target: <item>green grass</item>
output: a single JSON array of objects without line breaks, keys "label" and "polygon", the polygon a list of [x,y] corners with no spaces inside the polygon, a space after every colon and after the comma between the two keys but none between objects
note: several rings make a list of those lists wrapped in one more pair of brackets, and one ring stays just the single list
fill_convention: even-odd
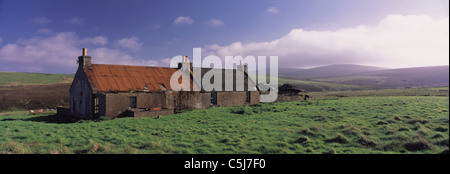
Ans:
[{"label": "green grass", "polygon": [[[288,79],[280,76],[279,78],[278,76],[278,83],[279,85],[286,84],[290,84],[295,86],[300,89],[302,89],[308,91],[341,91],[358,90],[363,90],[372,88],[370,87],[358,85],[344,84],[333,83],[331,82],[327,82],[304,80]],[[265,81],[269,82],[269,76],[258,75],[258,78],[264,78],[268,79]]]},{"label": "green grass", "polygon": [[358,85],[342,84],[333,83],[325,82],[313,81],[297,80],[289,79],[279,78],[279,84],[292,84],[299,87],[300,88],[306,89],[310,91],[340,91],[353,90],[357,90],[370,89],[367,87]]},{"label": "green grass", "polygon": [[71,82],[71,79],[73,79],[74,74],[51,74],[31,73],[9,72],[0,72],[0,86],[15,85],[39,84],[49,84],[62,83],[66,83]]},{"label": "green grass", "polygon": [[417,96],[407,96],[405,97],[353,97],[308,101],[295,101],[280,103],[271,103],[223,108],[198,109],[156,119],[155,117],[139,118],[124,118],[109,120],[74,121],[68,118],[51,115],[28,115],[24,110],[0,114],[0,153],[139,153],[168,153],[172,154],[187,153],[218,153],[222,154],[249,153],[277,154],[282,153],[294,154],[301,153],[312,153],[316,154],[329,153],[440,153],[448,150],[449,134],[449,97]]},{"label": "green grass", "polygon": [[404,89],[402,88],[392,89],[372,90],[350,91],[336,91],[316,92],[310,92],[309,95],[314,98],[317,99],[329,98],[344,97],[357,97],[380,96],[445,96],[449,97],[449,88],[448,86],[446,87],[442,87],[420,88],[408,88]]},{"label": "green grass", "polygon": [[382,81],[383,79],[383,77],[377,76],[362,76],[355,75],[351,76],[336,77],[328,78],[315,78],[314,81],[329,83],[341,84],[345,83],[350,84],[354,84],[359,82],[359,84],[364,85],[362,84],[368,85],[372,87],[376,87],[375,86],[376,81]]}]

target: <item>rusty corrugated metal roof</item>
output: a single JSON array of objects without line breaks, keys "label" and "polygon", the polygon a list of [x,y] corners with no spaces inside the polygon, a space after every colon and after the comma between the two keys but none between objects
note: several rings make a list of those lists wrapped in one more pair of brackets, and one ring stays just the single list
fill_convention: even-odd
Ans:
[{"label": "rusty corrugated metal roof", "polygon": [[[155,91],[166,90],[161,88],[161,84],[168,90],[172,90],[170,86],[170,81],[172,74],[179,70],[175,68],[155,67],[138,66],[120,65],[112,65],[96,64],[92,64],[90,69],[86,69],[87,76],[91,82],[93,88],[100,92],[116,92],[139,91]],[[190,81],[182,84],[185,88],[189,84],[191,91],[193,88],[193,84],[191,78]],[[181,77],[178,82],[181,83]]]}]

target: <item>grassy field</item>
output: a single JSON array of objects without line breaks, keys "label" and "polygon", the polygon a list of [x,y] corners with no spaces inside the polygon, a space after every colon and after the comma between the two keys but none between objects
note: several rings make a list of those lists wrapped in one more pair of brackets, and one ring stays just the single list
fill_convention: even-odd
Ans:
[{"label": "grassy field", "polygon": [[368,89],[383,89],[398,88],[406,86],[409,87],[430,87],[449,86],[449,65],[439,66],[423,67],[388,69],[377,67],[365,66],[346,64],[342,64],[340,65],[333,65],[308,69],[293,71],[290,73],[280,73],[283,75],[291,79],[296,79],[320,82],[327,84],[352,85],[368,87]]},{"label": "grassy field", "polygon": [[[286,84],[290,84],[295,86],[300,89],[306,90],[307,92],[316,91],[314,92],[335,91],[343,91],[358,90],[362,90],[373,89],[373,87],[369,86],[358,85],[346,84],[341,84],[323,81],[323,82],[319,81],[301,80],[293,79],[289,79],[282,76],[278,77],[278,83],[279,85]],[[270,81],[268,76],[258,75],[258,78],[266,78],[268,83]]]},{"label": "grassy field", "polygon": [[331,98],[348,97],[358,97],[381,96],[445,96],[449,97],[449,88],[447,85],[447,87],[443,87],[421,88],[400,88],[394,89],[372,90],[350,91],[337,91],[315,92],[310,92],[309,95],[314,98],[317,99]]},{"label": "grassy field", "polygon": [[63,106],[68,105],[69,101],[69,93],[70,83],[62,83],[60,84],[38,85],[30,85],[8,86],[0,86],[0,112],[5,111],[24,110],[35,109],[39,109],[56,108],[56,106]]},{"label": "grassy field", "polygon": [[448,153],[449,145],[449,98],[436,96],[395,96],[393,97],[351,97],[306,101],[295,101],[280,103],[271,103],[225,108],[198,109],[156,119],[155,117],[139,118],[124,118],[109,120],[76,121],[71,119],[54,115],[30,115],[23,111],[0,113],[0,153],[137,153],[233,153],[261,153],[265,154],[280,153],[296,154],[301,153],[315,154],[330,153],[344,154],[353,153]]},{"label": "grassy field", "polygon": [[73,78],[74,74],[52,74],[32,73],[10,72],[0,72],[0,112],[10,110],[16,110],[41,109],[54,108],[61,105],[68,105],[70,84]]},{"label": "grassy field", "polygon": [[19,85],[41,84],[47,84],[66,83],[70,83],[73,78],[74,74],[50,74],[32,73],[10,72],[0,72],[0,86]]},{"label": "grassy field", "polygon": [[298,80],[282,78],[279,78],[279,84],[291,84],[299,88],[300,89],[304,89],[307,91],[343,91],[356,90],[360,90],[371,89],[371,87],[363,86],[359,85],[343,84],[332,83],[326,82],[312,81]]}]

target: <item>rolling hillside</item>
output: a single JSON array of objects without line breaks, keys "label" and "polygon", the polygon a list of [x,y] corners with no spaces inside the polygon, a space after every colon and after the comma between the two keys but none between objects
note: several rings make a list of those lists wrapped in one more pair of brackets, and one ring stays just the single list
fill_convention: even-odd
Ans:
[{"label": "rolling hillside", "polygon": [[[305,92],[309,92],[316,91],[314,92],[331,91],[348,91],[359,90],[363,90],[372,89],[369,87],[359,85],[345,84],[338,84],[330,82],[313,81],[307,80],[290,79],[282,77],[278,77],[278,84],[281,85],[286,84],[290,84],[300,89],[305,90],[307,91]],[[258,75],[258,78],[267,78],[267,81],[269,81],[267,76]]]},{"label": "rolling hillside", "polygon": [[72,80],[74,76],[73,74],[53,74],[33,73],[11,72],[0,72],[0,86],[8,86],[13,85],[11,86],[24,85],[33,85],[48,84],[67,83],[71,83]]},{"label": "rolling hillside", "polygon": [[360,85],[370,87],[372,87],[372,89],[408,87],[430,87],[449,86],[449,66],[434,66],[432,67],[404,68],[400,69],[394,69],[374,71],[362,73],[358,75],[347,76],[330,78],[323,78],[313,79],[316,81],[332,83],[339,84],[343,84]]},{"label": "rolling hillside", "polygon": [[[308,92],[345,91],[354,91],[380,89],[398,88],[409,87],[413,88],[420,87],[440,87],[449,85],[449,66],[420,67],[416,68],[388,69],[346,64],[348,65],[335,65],[310,69],[298,70],[292,69],[280,70],[280,75],[284,75],[277,80],[279,85],[288,83],[293,85]],[[0,72],[0,110],[30,109],[53,108],[58,105],[67,105],[68,101],[68,92],[73,76],[72,74],[51,74],[29,73],[5,72]],[[262,75],[261,78],[268,78]]]},{"label": "rolling hillside", "polygon": [[59,105],[67,105],[69,97],[69,90],[74,74],[52,74],[30,73],[8,72],[0,72],[0,111],[11,110],[54,108]]},{"label": "rolling hillside", "polygon": [[306,80],[309,79],[321,78],[330,77],[338,77],[345,76],[354,75],[366,72],[381,70],[386,70],[386,68],[370,66],[365,66],[350,64],[338,64],[336,65],[332,65],[326,66],[307,69],[300,69],[296,71],[289,71],[285,73],[281,71],[280,72],[279,74],[285,77],[287,77]]},{"label": "rolling hillside", "polygon": [[292,83],[301,88],[302,88],[301,83],[296,83],[296,80],[319,82],[325,83],[332,86],[335,85],[355,85],[365,89],[381,89],[407,87],[430,87],[449,86],[449,66],[416,67],[414,68],[388,69],[376,67],[353,65],[346,65],[334,65],[315,68],[296,71],[297,72],[285,73],[281,74],[283,79],[290,79],[291,81],[286,83]]}]

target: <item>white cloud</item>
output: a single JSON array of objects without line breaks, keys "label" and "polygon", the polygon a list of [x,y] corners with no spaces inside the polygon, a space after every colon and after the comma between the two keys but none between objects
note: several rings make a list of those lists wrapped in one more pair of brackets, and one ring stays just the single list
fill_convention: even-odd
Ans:
[{"label": "white cloud", "polygon": [[449,64],[449,19],[436,19],[423,15],[389,15],[374,26],[370,26],[362,25],[349,28],[344,28],[332,31],[311,31],[300,29],[294,29],[281,38],[272,41],[248,43],[235,42],[227,46],[210,45],[203,50],[205,54],[212,54],[223,57],[227,55],[233,56],[237,55],[272,56],[279,56],[279,62],[280,66],[301,67],[307,67],[343,63],[352,63],[391,67],[427,66]]},{"label": "white cloud", "polygon": [[4,64],[18,64],[22,65],[20,70],[28,72],[28,68],[45,67],[49,65],[52,65],[58,68],[58,66],[69,67],[74,67],[74,57],[81,54],[81,53],[77,47],[77,39],[74,33],[70,32],[62,32],[47,38],[35,37],[28,39],[20,39],[15,43],[10,43],[3,46],[0,50],[0,61]]},{"label": "white cloud", "polygon": [[92,43],[90,44],[105,45],[108,43],[108,39],[106,37],[102,36],[95,36],[97,37],[89,38],[85,38],[81,40],[80,39],[80,43],[85,44]]},{"label": "white cloud", "polygon": [[269,7],[266,11],[266,12],[274,14],[278,14],[279,12],[278,8],[273,6],[271,7]]},{"label": "white cloud", "polygon": [[98,36],[90,38],[80,38],[73,32],[63,32],[53,34],[47,37],[40,37],[24,38],[20,39],[14,43],[3,44],[0,48],[0,70],[31,72],[64,73],[75,73],[77,67],[76,58],[81,55],[81,48],[86,47],[88,48],[88,55],[92,57],[92,63],[116,64],[156,66],[160,62],[152,60],[140,60],[125,50],[104,47],[107,42],[107,38],[103,36]]},{"label": "white cloud", "polygon": [[92,57],[93,61],[95,57],[95,63],[102,64],[109,64],[126,65],[130,65],[151,66],[156,66],[158,65],[158,61],[152,60],[138,60],[125,51],[116,49],[112,49],[104,47],[100,47],[102,48],[96,48],[88,52],[91,57]]},{"label": "white cloud", "polygon": [[39,34],[40,33],[49,34],[53,33],[53,31],[51,29],[47,28],[42,28],[38,29]]},{"label": "white cloud", "polygon": [[42,25],[44,24],[48,24],[52,22],[53,21],[45,17],[35,17],[31,19],[31,23],[36,24]]},{"label": "white cloud", "polygon": [[84,24],[84,19],[82,18],[74,17],[74,18],[66,20],[64,22],[69,24],[82,25]]},{"label": "white cloud", "polygon": [[203,22],[207,25],[213,27],[223,26],[225,23],[222,21],[214,18],[212,19],[211,19],[207,21]]},{"label": "white cloud", "polygon": [[176,18],[173,23],[174,25],[189,24],[193,24],[194,22],[194,21],[191,17],[187,16],[180,16]]},{"label": "white cloud", "polygon": [[142,44],[137,37],[131,36],[133,37],[127,38],[125,38],[115,41],[113,45],[118,47],[136,51],[141,49],[142,45]]},{"label": "white cloud", "polygon": [[169,67],[171,62],[172,58],[164,58],[159,61],[161,62],[160,65],[162,66]]}]

